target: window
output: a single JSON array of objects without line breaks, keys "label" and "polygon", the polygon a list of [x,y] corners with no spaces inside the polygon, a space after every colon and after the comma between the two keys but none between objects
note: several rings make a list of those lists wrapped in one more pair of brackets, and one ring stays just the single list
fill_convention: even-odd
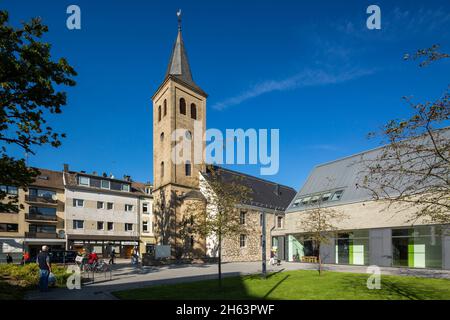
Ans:
[{"label": "window", "polygon": [[310,204],[316,204],[318,202],[319,198],[319,196],[317,195],[315,196],[313,196],[310,201]]},{"label": "window", "polygon": [[125,204],[125,210],[126,212],[130,212],[133,211],[133,205],[127,204]]},{"label": "window", "polygon": [[336,201],[341,199],[343,192],[343,190],[338,190],[340,191],[336,191],[333,195],[331,199],[331,201]]},{"label": "window", "polygon": [[88,186],[90,185],[90,179],[89,177],[79,176],[79,185]]},{"label": "window", "polygon": [[148,207],[148,203],[143,203],[142,208],[142,212],[145,213],[149,213]]},{"label": "window", "polygon": [[113,210],[113,203],[111,202],[107,202],[107,210]]},{"label": "window", "polygon": [[83,229],[84,227],[84,220],[73,220],[73,229]]},{"label": "window", "polygon": [[110,189],[110,181],[106,180],[101,180],[101,188],[104,189]]},{"label": "window", "polygon": [[52,199],[56,196],[56,192],[54,191],[42,189],[30,188],[29,191],[30,198],[37,197],[48,199]]},{"label": "window", "polygon": [[151,194],[152,192],[152,188],[150,187],[146,187],[145,190],[146,195],[147,194]]},{"label": "window", "polygon": [[264,225],[263,224],[263,213],[260,213],[260,226]]},{"label": "window", "polygon": [[125,223],[125,231],[133,231],[133,224],[129,223]]},{"label": "window", "polygon": [[303,197],[302,204],[304,205],[308,204],[308,203],[311,198],[312,197],[305,197],[304,199]]},{"label": "window", "polygon": [[164,140],[164,133],[163,131],[160,135],[160,141],[163,142]]},{"label": "window", "polygon": [[193,119],[197,119],[197,112],[196,105],[192,103],[191,106],[191,118]]},{"label": "window", "polygon": [[246,235],[242,234],[240,236],[240,248],[245,248],[246,246]]},{"label": "window", "polygon": [[48,225],[40,225],[30,224],[29,227],[29,232],[40,233],[56,233],[56,226]]},{"label": "window", "polygon": [[98,221],[97,224],[97,230],[104,230],[104,222],[102,221]]},{"label": "window", "polygon": [[164,162],[161,162],[160,167],[160,177],[163,178],[164,176]]},{"label": "window", "polygon": [[246,213],[245,211],[241,211],[240,214],[240,224],[243,225],[246,223]]},{"label": "window", "polygon": [[192,234],[190,237],[190,247],[193,248],[195,243],[194,237]]},{"label": "window", "polygon": [[48,216],[56,216],[56,208],[42,207],[40,207],[30,206],[29,211],[32,214]]},{"label": "window", "polygon": [[112,222],[108,222],[107,225],[107,229],[108,231],[112,231],[114,228],[114,223]]},{"label": "window", "polygon": [[84,207],[84,200],[80,199],[73,199],[73,207]]},{"label": "window", "polygon": [[191,176],[191,165],[190,161],[186,161],[185,166],[185,175],[187,176]]},{"label": "window", "polygon": [[129,192],[130,190],[130,185],[128,184],[122,184],[121,189],[123,191]]},{"label": "window", "polygon": [[158,121],[161,121],[161,106],[159,106],[158,109]]},{"label": "window", "polygon": [[330,199],[331,193],[326,193],[322,195],[322,202],[325,202],[329,200]]},{"label": "window", "polygon": [[18,193],[18,188],[14,186],[9,186],[1,185],[0,187],[0,191],[1,191],[7,194],[12,195],[17,195]]},{"label": "window", "polygon": [[277,219],[277,228],[282,228],[283,226],[283,218],[282,216],[278,216]]},{"label": "window", "polygon": [[180,114],[186,115],[186,103],[184,98],[182,98],[179,100]]},{"label": "window", "polygon": [[293,207],[298,207],[302,200],[303,199],[296,199],[293,204]]},{"label": "window", "polygon": [[100,201],[97,201],[97,209],[104,209],[104,202]]},{"label": "window", "polygon": [[185,138],[190,141],[191,139],[192,141],[192,135],[191,131],[187,130],[186,130],[185,134]]},{"label": "window", "polygon": [[163,116],[166,116],[167,114],[167,101],[165,98],[163,105]]},{"label": "window", "polygon": [[148,232],[148,221],[143,221],[142,224],[142,231],[144,232]]},{"label": "window", "polygon": [[18,224],[2,223],[0,223],[0,232],[18,232]]}]

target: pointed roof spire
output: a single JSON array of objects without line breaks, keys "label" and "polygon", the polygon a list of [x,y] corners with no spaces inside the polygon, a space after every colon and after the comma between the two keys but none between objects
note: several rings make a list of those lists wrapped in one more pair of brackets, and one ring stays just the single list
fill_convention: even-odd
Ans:
[{"label": "pointed roof spire", "polygon": [[206,95],[206,93],[197,86],[193,80],[189,63],[187,54],[182,37],[181,30],[181,9],[177,11],[178,23],[178,32],[176,40],[173,47],[172,52],[169,63],[166,73],[166,77],[172,77],[177,79],[190,86],[197,91],[200,91],[201,94]]}]

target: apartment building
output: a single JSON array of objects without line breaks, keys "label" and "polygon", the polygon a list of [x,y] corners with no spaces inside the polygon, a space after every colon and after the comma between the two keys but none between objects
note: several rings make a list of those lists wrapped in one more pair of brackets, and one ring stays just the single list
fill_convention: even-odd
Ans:
[{"label": "apartment building", "polygon": [[37,169],[41,172],[27,190],[11,186],[0,186],[1,190],[10,196],[14,197],[18,196],[17,212],[12,210],[8,212],[0,212],[0,261],[3,261],[5,253],[10,253],[15,261],[20,260],[24,252],[29,252],[31,256],[36,255],[41,246],[45,244],[53,248],[58,248],[63,249],[65,245],[64,220],[64,186],[61,172],[44,169]]},{"label": "apartment building", "polygon": [[90,251],[94,250],[100,255],[107,256],[114,248],[116,256],[127,258],[131,256],[133,249],[138,248],[139,244],[140,229],[139,222],[140,196],[145,197],[145,192],[136,188],[131,181],[130,177],[126,176],[122,179],[118,179],[111,175],[104,174],[98,175],[94,172],[90,174],[83,171],[78,172],[70,171],[68,165],[64,165],[63,175],[65,190],[65,220],[67,244],[67,248],[80,251],[86,249]]},{"label": "apartment building", "polygon": [[139,251],[141,254],[144,253],[153,254],[156,243],[156,238],[154,226],[153,203],[153,197],[152,193],[153,189],[152,185],[149,183],[145,183],[133,182],[132,187],[136,190],[138,190],[142,193],[139,195],[139,213],[140,235]]}]

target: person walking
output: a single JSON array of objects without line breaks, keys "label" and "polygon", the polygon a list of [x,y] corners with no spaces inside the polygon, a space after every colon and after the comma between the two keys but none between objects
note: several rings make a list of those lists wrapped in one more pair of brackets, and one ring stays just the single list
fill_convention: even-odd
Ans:
[{"label": "person walking", "polygon": [[114,264],[115,254],[115,249],[112,249],[111,254],[110,252],[110,257],[109,264]]},{"label": "person walking", "polygon": [[270,259],[269,263],[272,267],[275,263],[275,253],[273,248],[270,253]]},{"label": "person walking", "polygon": [[50,258],[48,252],[48,248],[45,244],[41,250],[37,257],[36,261],[38,265],[40,270],[39,281],[39,288],[41,292],[45,292],[48,291],[48,279],[51,271],[51,267]]},{"label": "person walking", "polygon": [[11,264],[13,263],[13,259],[11,255],[8,253],[6,255],[6,260],[7,264]]}]

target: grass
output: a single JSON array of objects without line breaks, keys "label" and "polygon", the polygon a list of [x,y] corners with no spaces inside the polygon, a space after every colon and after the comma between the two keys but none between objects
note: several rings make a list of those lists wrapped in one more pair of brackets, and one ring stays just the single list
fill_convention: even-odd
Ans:
[{"label": "grass", "polygon": [[[0,264],[0,300],[17,300],[22,299],[27,291],[33,289],[37,288],[39,277],[39,269],[36,263],[31,263],[24,266],[15,264]],[[55,275],[56,279],[56,286],[61,287],[65,286],[67,278],[71,275],[66,272],[66,268],[54,265],[52,267],[52,271]]]},{"label": "grass", "polygon": [[363,274],[332,272],[324,272],[320,278],[316,271],[299,270],[301,271],[291,271],[272,274],[266,280],[257,275],[234,277],[228,277],[223,280],[223,288],[219,290],[217,280],[208,280],[188,283],[154,286],[145,288],[116,292],[112,294],[121,299],[153,299],[157,300],[172,299],[214,300],[219,299],[274,299],[297,300],[348,300],[424,300],[429,299],[450,300],[450,280],[413,277],[409,276],[381,276],[381,289],[368,290],[366,284],[369,275]]}]

